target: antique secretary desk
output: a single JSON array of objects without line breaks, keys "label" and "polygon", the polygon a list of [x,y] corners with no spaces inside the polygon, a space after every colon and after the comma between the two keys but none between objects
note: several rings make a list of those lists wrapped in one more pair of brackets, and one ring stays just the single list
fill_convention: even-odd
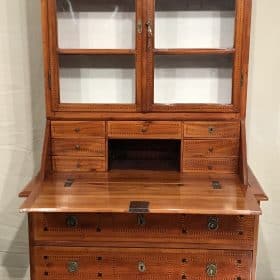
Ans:
[{"label": "antique secretary desk", "polygon": [[199,280],[245,280],[256,279],[256,257],[260,201],[268,199],[247,165],[245,119],[250,27],[251,0],[42,0],[42,16],[47,120],[40,172],[20,195],[28,197],[20,209],[28,213],[29,222],[31,275],[32,280],[62,280],[125,279],[151,280],[176,279]]}]

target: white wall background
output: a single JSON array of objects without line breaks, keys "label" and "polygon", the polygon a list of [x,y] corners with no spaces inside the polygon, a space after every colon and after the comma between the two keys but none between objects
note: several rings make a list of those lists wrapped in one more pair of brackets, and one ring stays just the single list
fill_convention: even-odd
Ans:
[{"label": "white wall background", "polygon": [[[28,249],[26,216],[18,213],[18,208],[21,202],[16,196],[23,186],[37,172],[40,160],[44,123],[44,107],[41,40],[40,27],[40,0],[0,0],[0,280],[28,279]],[[280,61],[279,47],[280,43],[280,0],[254,0],[251,53],[247,124],[248,140],[248,152],[249,162],[270,197],[270,202],[263,204],[263,216],[261,220],[258,265],[258,280],[280,280],[280,240],[279,236],[280,228],[280,192],[278,184],[280,177],[280,77],[279,69]]]}]

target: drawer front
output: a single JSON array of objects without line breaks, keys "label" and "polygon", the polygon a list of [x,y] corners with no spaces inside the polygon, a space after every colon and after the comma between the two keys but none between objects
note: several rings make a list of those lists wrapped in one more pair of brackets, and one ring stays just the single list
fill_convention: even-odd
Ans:
[{"label": "drawer front", "polygon": [[184,125],[184,137],[187,138],[239,138],[240,136],[240,124],[237,122],[185,122]]},{"label": "drawer front", "polygon": [[172,139],[181,139],[181,122],[163,121],[124,121],[122,122],[108,122],[108,136],[112,138],[148,138],[153,139],[151,138]]},{"label": "drawer front", "polygon": [[196,140],[185,140],[184,143],[184,157],[189,157],[187,158],[194,157],[238,157],[239,153],[239,140],[237,139],[223,139],[211,140],[213,139],[205,140],[198,140],[194,139]]},{"label": "drawer front", "polygon": [[199,244],[212,243],[212,244],[235,248],[245,248],[249,249],[253,248],[254,232],[254,216],[218,216],[196,215],[141,214],[91,214],[77,213],[73,214],[57,213],[35,213],[32,217],[33,230],[35,241],[101,242],[129,242],[178,243],[192,243]]},{"label": "drawer front", "polygon": [[51,124],[51,128],[52,138],[84,138],[101,137],[105,137],[105,122],[99,121],[53,121]]},{"label": "drawer front", "polygon": [[46,279],[57,280],[66,279],[89,280],[95,279],[120,280],[136,279],[171,280],[177,279],[202,280],[216,279],[217,280],[251,280],[252,253],[249,251],[211,250],[153,249],[116,248],[70,247],[33,247],[33,254],[35,279]]},{"label": "drawer front", "polygon": [[71,156],[83,156],[104,157],[105,155],[105,139],[93,139],[89,140],[71,139],[56,139],[52,140],[52,154],[54,155]]},{"label": "drawer front", "polygon": [[53,156],[52,159],[53,166],[53,170],[56,172],[82,172],[101,171],[105,171],[105,158],[83,157],[85,158],[79,157],[75,157],[57,156]]},{"label": "drawer front", "polygon": [[186,172],[207,172],[212,173],[210,172],[227,173],[237,173],[238,169],[238,158],[209,158],[205,159],[201,158],[200,159],[196,158],[187,158],[183,160],[183,171]]}]

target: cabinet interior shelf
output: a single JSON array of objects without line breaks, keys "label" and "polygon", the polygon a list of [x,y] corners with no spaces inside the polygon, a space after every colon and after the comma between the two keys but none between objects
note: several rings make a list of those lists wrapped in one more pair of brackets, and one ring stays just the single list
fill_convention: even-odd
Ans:
[{"label": "cabinet interior shelf", "polygon": [[195,49],[197,48],[191,49],[181,49],[175,48],[177,49],[155,49],[154,52],[155,54],[162,55],[186,55],[190,54],[203,55],[228,55],[236,53],[234,48],[222,49]]},{"label": "cabinet interior shelf", "polygon": [[132,55],[136,53],[134,49],[58,49],[57,52],[58,54],[71,55],[99,55],[97,54],[106,55]]}]

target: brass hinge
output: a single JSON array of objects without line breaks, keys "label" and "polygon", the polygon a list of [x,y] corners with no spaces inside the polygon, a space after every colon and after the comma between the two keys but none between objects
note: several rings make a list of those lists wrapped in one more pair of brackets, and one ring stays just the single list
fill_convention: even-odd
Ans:
[{"label": "brass hinge", "polygon": [[52,73],[48,72],[48,87],[50,91],[52,87],[51,82],[51,74]]}]

